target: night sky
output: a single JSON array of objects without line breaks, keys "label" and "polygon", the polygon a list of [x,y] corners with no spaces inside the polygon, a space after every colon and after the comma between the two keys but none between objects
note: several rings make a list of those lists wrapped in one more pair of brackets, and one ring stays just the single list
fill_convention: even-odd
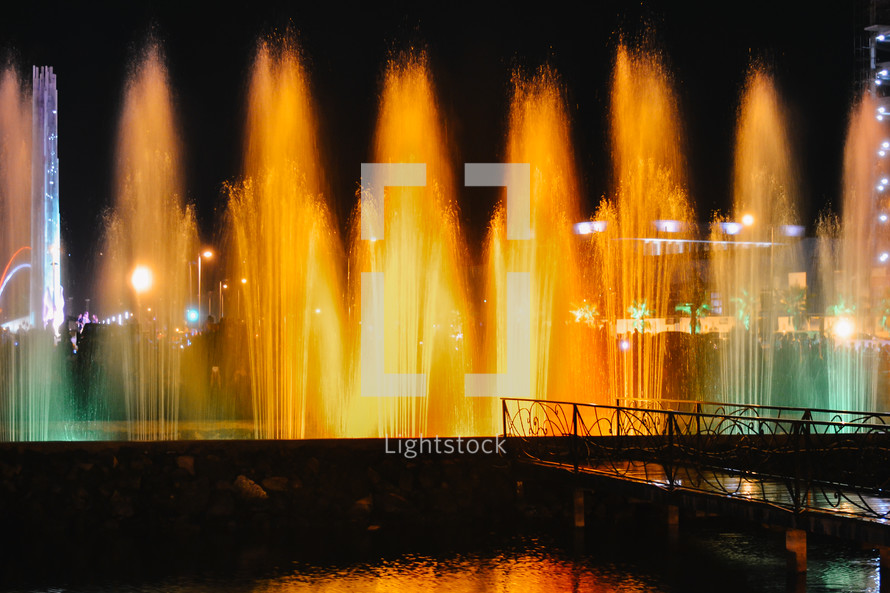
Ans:
[{"label": "night sky", "polygon": [[[449,135],[457,150],[456,168],[463,162],[499,161],[503,155],[511,69],[552,64],[561,75],[567,90],[586,210],[591,213],[609,185],[607,125],[609,72],[619,34],[654,36],[674,74],[686,133],[691,195],[699,220],[709,220],[715,209],[728,209],[734,120],[739,94],[750,59],[759,57],[772,67],[792,115],[791,129],[804,197],[803,222],[810,226],[820,210],[837,205],[844,130],[854,92],[856,32],[865,24],[855,21],[857,2],[751,1],[728,4],[674,1],[562,3],[542,1],[534,11],[520,10],[515,2],[431,3],[419,8],[414,1],[350,6],[329,2],[236,2],[237,8],[223,12],[218,3],[174,2],[54,2],[6,4],[0,22],[0,47],[28,74],[32,64],[54,66],[59,88],[61,204],[63,242],[70,256],[65,282],[77,309],[90,294],[104,212],[112,203],[114,147],[123,86],[130,62],[152,32],[166,49],[186,161],[187,199],[196,205],[203,241],[218,242],[225,201],[220,185],[239,175],[247,78],[257,39],[264,32],[293,28],[308,59],[333,194],[332,203],[343,226],[353,206],[361,161],[368,160],[381,75],[388,52],[414,46],[427,48]],[[460,204],[469,241],[479,241],[494,204],[493,199]]]}]

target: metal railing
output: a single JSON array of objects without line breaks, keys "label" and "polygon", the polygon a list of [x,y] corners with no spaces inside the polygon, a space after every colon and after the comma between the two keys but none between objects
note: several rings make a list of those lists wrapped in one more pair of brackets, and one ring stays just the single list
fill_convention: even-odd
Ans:
[{"label": "metal railing", "polygon": [[679,411],[700,412],[723,415],[756,417],[791,418],[822,420],[838,423],[867,423],[890,424],[890,412],[870,412],[800,407],[706,401],[662,399],[616,398],[616,406]]},{"label": "metal railing", "polygon": [[830,512],[871,520],[890,521],[890,424],[887,415],[852,412],[722,404],[699,402],[690,410],[614,405],[602,405],[507,398],[502,400],[504,433],[512,449],[532,461],[569,468],[574,472],[598,474],[651,485],[668,490],[686,490],[745,499],[767,504],[795,513]]}]

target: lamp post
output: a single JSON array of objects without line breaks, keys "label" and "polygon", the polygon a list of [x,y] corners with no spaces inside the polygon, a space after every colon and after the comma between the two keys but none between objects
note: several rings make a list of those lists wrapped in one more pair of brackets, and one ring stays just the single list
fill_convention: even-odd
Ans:
[{"label": "lamp post", "polygon": [[222,319],[224,315],[224,295],[223,291],[228,289],[228,285],[227,281],[219,281],[219,319]]},{"label": "lamp post", "polygon": [[[768,284],[770,303],[770,314],[769,323],[773,324],[776,320],[772,318],[775,313],[775,306],[774,302],[776,293],[774,272],[775,270],[774,263],[775,253],[774,249],[775,243],[774,235],[775,227],[773,223],[768,226],[769,230],[769,277]],[[751,213],[747,213],[742,216],[742,224],[746,227],[752,227],[755,223],[755,218]]]},{"label": "lamp post", "polygon": [[201,300],[202,302],[201,293],[201,265],[202,259],[211,259],[213,256],[213,251],[207,249],[198,254],[197,263],[197,307],[199,324],[202,318],[201,313]]},{"label": "lamp post", "polygon": [[137,265],[134,269],[130,277],[130,283],[136,295],[136,309],[141,316],[141,295],[151,290],[153,283],[153,274],[150,268],[144,265]]},{"label": "lamp post", "polygon": [[133,288],[137,295],[140,295],[150,290],[153,284],[153,274],[148,266],[140,265],[134,268],[130,280]]}]

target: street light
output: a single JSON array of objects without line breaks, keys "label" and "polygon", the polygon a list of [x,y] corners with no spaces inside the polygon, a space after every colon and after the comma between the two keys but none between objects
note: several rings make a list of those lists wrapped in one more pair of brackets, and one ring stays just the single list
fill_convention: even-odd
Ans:
[{"label": "street light", "polygon": [[201,319],[201,269],[201,265],[202,259],[211,259],[214,255],[212,251],[208,249],[206,249],[198,254],[197,263],[197,308],[199,320]]},{"label": "street light", "polygon": [[228,289],[228,285],[227,281],[219,281],[219,315],[220,321],[224,316],[224,295],[223,291]]},{"label": "street light", "polygon": [[835,336],[843,340],[850,338],[855,333],[855,326],[852,320],[846,317],[842,317],[836,321],[833,327],[833,332]]},{"label": "street light", "polygon": [[[136,310],[141,313],[141,296],[152,288],[153,282],[153,274],[150,268],[144,265],[137,265],[134,269],[130,277],[130,283],[136,295]],[[148,312],[152,311],[149,307]]]},{"label": "street light", "polygon": [[150,290],[153,284],[153,275],[150,268],[144,265],[140,265],[133,269],[130,281],[133,288],[137,294],[141,294]]},{"label": "street light", "polygon": [[[775,314],[775,309],[773,301],[776,295],[775,268],[775,224],[768,224],[769,236],[769,269],[768,286],[770,301],[770,315]],[[742,225],[749,228],[753,227],[756,221],[754,215],[750,213],[745,213],[741,218]]]}]

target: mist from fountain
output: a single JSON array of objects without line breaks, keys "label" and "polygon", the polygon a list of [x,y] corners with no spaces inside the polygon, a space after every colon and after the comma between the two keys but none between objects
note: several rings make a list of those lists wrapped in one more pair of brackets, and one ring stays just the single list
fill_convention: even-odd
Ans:
[{"label": "mist from fountain", "polygon": [[513,91],[510,105],[505,163],[530,163],[530,240],[509,240],[506,231],[506,197],[502,198],[492,218],[486,248],[487,284],[482,314],[487,330],[481,356],[488,368],[503,373],[507,371],[507,273],[530,273],[531,294],[530,367],[519,372],[529,373],[531,389],[528,397],[575,401],[608,401],[604,381],[595,379],[604,371],[601,332],[571,324],[573,310],[596,307],[591,298],[588,302],[591,270],[583,264],[589,252],[573,233],[573,224],[581,219],[580,199],[582,195],[571,137],[571,126],[562,86],[553,68],[545,67],[530,76],[515,70],[512,79]]},{"label": "mist from fountain", "polygon": [[[410,51],[394,56],[387,62],[373,143],[372,163],[426,163],[426,186],[386,188],[383,213],[383,238],[362,239],[360,204],[353,218],[349,243],[349,329],[353,386],[349,419],[359,433],[375,435],[464,434],[488,433],[493,427],[489,402],[464,397],[464,375],[470,371],[476,345],[473,315],[468,296],[469,260],[458,223],[456,183],[447,132],[439,108],[425,52]],[[426,375],[421,393],[412,396],[401,383],[397,393],[375,398],[361,393],[361,325],[367,317],[361,306],[363,283],[370,282],[374,273],[383,273],[382,284],[365,287],[375,303],[383,299],[384,331],[383,372]]]},{"label": "mist from fountain", "polygon": [[[304,60],[292,36],[272,36],[258,43],[248,90],[242,175],[228,185],[228,210],[223,243],[229,280],[227,320],[216,330],[186,335],[185,312],[194,293],[190,277],[199,252],[193,209],[184,202],[182,152],[162,50],[151,41],[133,65],[124,95],[118,134],[115,207],[107,216],[101,276],[102,309],[134,312],[130,325],[92,327],[72,363],[78,379],[68,384],[65,372],[40,373],[62,355],[39,331],[0,342],[0,417],[4,439],[92,438],[69,421],[121,421],[116,434],[131,439],[181,439],[184,419],[211,433],[230,419],[251,427],[254,438],[291,438],[493,434],[499,430],[499,399],[467,396],[467,375],[509,372],[509,274],[528,273],[530,294],[529,397],[603,403],[680,399],[872,409],[879,407],[878,358],[872,347],[855,345],[855,333],[885,332],[890,306],[873,271],[881,238],[874,225],[883,204],[874,201],[875,149],[882,140],[870,97],[856,104],[845,148],[843,221],[822,220],[817,278],[807,277],[800,242],[785,231],[799,219],[796,170],[784,106],[768,68],[751,66],[738,108],[731,212],[715,220],[709,238],[699,234],[688,192],[682,123],[671,76],[662,55],[649,45],[618,44],[610,94],[611,197],[603,198],[587,226],[589,238],[576,237],[572,225],[584,217],[565,89],[553,68],[513,73],[503,161],[530,164],[530,240],[507,238],[506,189],[491,217],[481,260],[473,261],[459,222],[459,196],[469,195],[455,171],[454,150],[425,52],[412,50],[392,55],[384,69],[370,163],[425,164],[425,186],[388,186],[379,202],[364,200],[369,187],[360,187],[344,241],[333,213],[328,166],[318,146],[323,135]],[[30,117],[27,90],[9,69],[0,78],[0,210],[6,234],[0,237],[0,256],[26,243],[30,181],[19,173],[29,169]],[[388,383],[393,393],[364,393],[363,343],[383,311],[379,358],[385,375],[409,377]],[[0,307],[23,308],[29,289],[15,277],[0,298]],[[702,336],[703,319],[731,317],[733,329]],[[380,215],[379,236],[363,235],[362,215]],[[154,282],[140,287],[131,281],[137,266],[149,270]],[[851,337],[836,331],[842,321],[856,328]]]},{"label": "mist from fountain", "polygon": [[[594,236],[597,261],[603,277],[602,310],[612,333],[626,336],[626,341],[608,340],[609,391],[614,398],[659,399],[671,377],[671,369],[686,361],[666,361],[667,336],[652,325],[655,318],[664,319],[675,314],[670,307],[671,287],[691,285],[683,275],[689,272],[689,251],[672,251],[667,239],[687,239],[694,236],[692,209],[689,204],[681,122],[670,76],[660,53],[646,47],[621,44],[617,50],[613,72],[610,111],[613,176],[612,198],[603,200],[594,218],[606,227]],[[676,222],[670,233],[655,223],[664,220]]]},{"label": "mist from fountain", "polygon": [[725,247],[711,250],[712,281],[711,290],[721,295],[720,312],[735,319],[735,324],[720,352],[717,400],[729,402],[788,405],[796,402],[795,394],[787,391],[810,383],[803,377],[798,377],[803,383],[783,385],[783,393],[773,393],[774,375],[781,379],[798,372],[792,360],[786,361],[785,368],[775,369],[776,336],[779,315],[789,318],[786,329],[803,330],[806,317],[806,283],[789,282],[789,272],[802,270],[798,243],[788,237],[784,230],[799,220],[797,211],[798,195],[792,149],[786,127],[787,113],[770,74],[764,67],[755,64],[749,71],[738,111],[733,174],[733,205],[730,220],[745,222],[730,229],[734,234],[726,233],[720,223],[713,225],[711,238]]},{"label": "mist from fountain", "polygon": [[[261,42],[253,67],[249,92],[243,180],[230,187],[230,221],[234,244],[233,267],[244,284],[235,283],[244,313],[248,376],[251,388],[256,438],[332,437],[343,433],[346,379],[344,359],[344,253],[327,203],[330,193],[325,181],[325,169],[318,151],[317,121],[306,75],[294,42],[286,38]],[[231,354],[244,355],[240,350],[230,348]]]},{"label": "mist from fountain", "polygon": [[[14,329],[29,325],[30,305],[32,142],[32,95],[30,87],[19,75],[12,63],[5,66],[0,74],[0,261],[0,323],[11,322]],[[42,440],[65,437],[64,421],[71,413],[70,401],[66,398],[67,374],[64,360],[54,346],[54,336],[51,330],[33,329],[16,335],[4,334],[0,336],[0,440]]]},{"label": "mist from fountain", "polygon": [[[151,41],[133,65],[124,93],[123,106],[118,130],[115,204],[107,219],[101,282],[102,306],[105,310],[134,311],[135,322],[123,327],[108,326],[100,337],[99,345],[102,375],[94,377],[92,400],[102,402],[99,413],[125,420],[128,439],[135,440],[177,438],[181,406],[187,402],[180,402],[182,349],[180,342],[188,301],[189,265],[197,256],[196,228],[192,209],[184,204],[181,150],[168,78],[160,45]],[[149,270],[152,280],[147,287],[131,282],[135,269],[140,266]]]},{"label": "mist from fountain", "polygon": [[880,291],[873,275],[878,259],[881,240],[877,222],[884,205],[873,197],[876,180],[882,177],[879,163],[874,157],[875,149],[885,140],[882,125],[876,121],[877,102],[866,94],[858,100],[851,113],[844,150],[841,218],[825,217],[818,226],[820,283],[825,307],[826,330],[834,336],[833,344],[826,351],[827,395],[823,405],[840,409],[873,409],[877,406],[878,358],[875,352],[864,344],[850,344],[859,334],[873,334],[888,329],[878,321],[888,308],[885,294]]}]

